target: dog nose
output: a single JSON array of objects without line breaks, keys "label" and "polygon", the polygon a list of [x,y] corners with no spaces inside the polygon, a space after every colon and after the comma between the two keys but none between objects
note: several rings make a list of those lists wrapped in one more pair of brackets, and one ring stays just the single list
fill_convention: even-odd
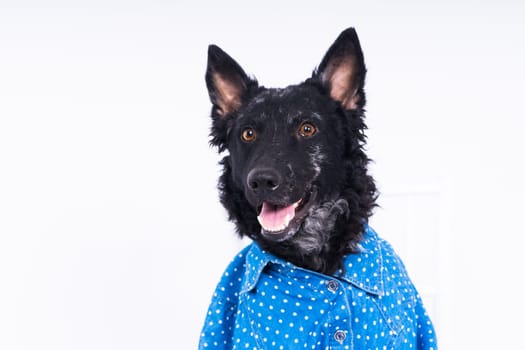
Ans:
[{"label": "dog nose", "polygon": [[255,168],[250,171],[247,177],[247,182],[249,189],[257,193],[274,191],[279,187],[281,183],[281,177],[278,172],[272,169],[268,168]]}]

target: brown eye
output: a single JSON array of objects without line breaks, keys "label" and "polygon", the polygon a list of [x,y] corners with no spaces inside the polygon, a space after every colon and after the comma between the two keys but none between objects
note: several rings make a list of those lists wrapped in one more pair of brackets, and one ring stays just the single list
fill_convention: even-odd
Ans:
[{"label": "brown eye", "polygon": [[243,141],[248,142],[253,142],[256,138],[256,134],[254,129],[250,128],[245,128],[242,132],[242,133],[241,137]]},{"label": "brown eye", "polygon": [[313,136],[316,132],[317,131],[315,126],[312,123],[306,122],[302,124],[301,125],[299,129],[299,134],[303,137],[309,137]]}]

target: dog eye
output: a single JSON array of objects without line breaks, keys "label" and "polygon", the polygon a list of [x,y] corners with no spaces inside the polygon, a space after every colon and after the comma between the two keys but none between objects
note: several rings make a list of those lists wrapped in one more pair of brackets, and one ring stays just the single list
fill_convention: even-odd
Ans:
[{"label": "dog eye", "polygon": [[256,138],[256,133],[254,129],[249,127],[243,130],[241,136],[242,140],[246,142],[253,142]]},{"label": "dog eye", "polygon": [[307,122],[303,122],[305,123],[302,123],[299,129],[299,134],[303,137],[309,137],[313,136],[316,132],[317,131],[315,126],[311,123]]}]

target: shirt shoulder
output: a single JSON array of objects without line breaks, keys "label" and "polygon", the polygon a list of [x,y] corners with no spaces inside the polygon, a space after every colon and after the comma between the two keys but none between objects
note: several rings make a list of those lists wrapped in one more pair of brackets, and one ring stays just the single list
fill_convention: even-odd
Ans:
[{"label": "shirt shoulder", "polygon": [[246,258],[248,255],[254,244],[252,243],[247,246],[243,249],[233,258],[224,271],[213,295],[213,299],[219,299],[224,302],[236,302],[244,281],[246,273]]},{"label": "shirt shoulder", "polygon": [[246,247],[233,258],[226,268],[218,283],[210,303],[201,334],[199,345],[199,349],[207,349],[212,348],[219,349],[232,348],[231,342],[233,331],[233,325],[235,321],[235,315],[237,311],[239,294],[245,277],[246,263],[246,257],[253,244]]},{"label": "shirt shoulder", "polygon": [[389,242],[379,236],[372,228],[367,225],[365,229],[365,233],[359,245],[359,252],[348,255],[345,259],[345,270],[342,278],[359,288],[376,295],[383,296],[394,293],[401,288],[405,294],[414,296],[417,292],[410,279],[404,264],[402,260]]},{"label": "shirt shoulder", "polygon": [[375,240],[377,245],[381,251],[382,265],[384,270],[383,273],[383,277],[388,279],[384,272],[395,272],[395,275],[399,278],[405,279],[409,279],[407,271],[402,259],[396,252],[394,248],[391,243],[379,236],[373,229],[369,228],[369,230],[373,236]]}]

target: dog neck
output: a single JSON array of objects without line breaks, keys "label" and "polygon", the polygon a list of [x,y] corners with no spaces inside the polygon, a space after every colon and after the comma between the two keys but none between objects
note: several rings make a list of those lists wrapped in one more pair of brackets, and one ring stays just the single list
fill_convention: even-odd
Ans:
[{"label": "dog neck", "polygon": [[274,242],[257,239],[262,248],[298,266],[328,275],[334,274],[338,269],[343,268],[342,262],[345,255],[355,252],[364,228],[363,226],[352,234],[349,217],[350,209],[347,199],[342,198],[333,201],[329,201],[310,209],[309,215],[305,219],[299,231],[291,238],[283,242]]}]

